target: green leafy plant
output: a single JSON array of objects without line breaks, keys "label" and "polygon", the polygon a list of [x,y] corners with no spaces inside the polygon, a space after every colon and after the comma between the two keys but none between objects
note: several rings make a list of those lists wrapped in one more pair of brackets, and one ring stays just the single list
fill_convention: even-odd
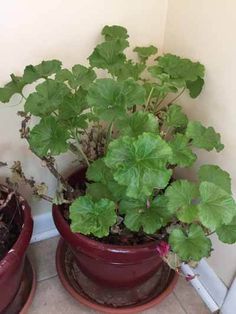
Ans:
[{"label": "green leafy plant", "polygon": [[[22,77],[11,75],[11,81],[0,89],[0,100],[7,103],[15,93],[21,94],[24,105],[24,111],[18,113],[22,118],[21,137],[27,140],[33,153],[40,158],[60,183],[60,189],[53,201],[58,203],[70,202],[71,231],[95,237],[101,241],[116,237],[118,243],[122,243],[130,237],[144,241],[160,240],[167,242],[163,257],[173,268],[173,260],[178,261],[174,268],[182,261],[186,262],[197,261],[210,255],[212,246],[209,235],[215,231],[222,243],[236,243],[236,205],[232,195],[230,178],[229,174],[216,165],[204,165],[199,168],[197,182],[174,178],[175,167],[187,168],[193,165],[197,158],[194,148],[221,151],[224,147],[218,134],[213,127],[206,127],[198,121],[190,121],[180,105],[175,102],[186,91],[192,99],[200,94],[204,84],[204,66],[200,63],[171,54],[158,55],[158,49],[153,46],[134,48],[138,62],[126,57],[125,50],[129,46],[127,30],[120,26],[105,26],[102,31],[104,38],[103,42],[97,45],[88,58],[89,66],[77,64],[71,69],[62,68],[62,63],[56,60],[44,61],[40,65],[26,67]],[[87,189],[79,196],[57,170],[55,163],[55,157],[70,150],[87,169]],[[28,95],[24,95],[24,86],[35,83],[36,89]],[[38,123],[30,128],[28,123],[35,115]],[[101,78],[97,78],[97,69],[104,72]],[[150,64],[149,58],[156,59]],[[21,170],[21,176],[26,180]]]}]

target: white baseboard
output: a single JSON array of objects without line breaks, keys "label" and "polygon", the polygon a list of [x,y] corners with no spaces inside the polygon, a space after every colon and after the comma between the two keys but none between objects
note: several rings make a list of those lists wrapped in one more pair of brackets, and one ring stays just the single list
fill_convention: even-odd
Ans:
[{"label": "white baseboard", "polygon": [[37,215],[33,217],[34,221],[34,225],[33,234],[31,239],[31,243],[32,243],[48,239],[58,235],[59,234],[57,230],[53,221],[52,214],[51,212],[50,212],[39,215]]},{"label": "white baseboard", "polygon": [[[217,311],[221,308],[224,303],[221,314],[235,314],[236,312],[230,312],[228,303],[233,301],[231,297],[228,302],[223,303],[226,298],[226,302],[228,298],[226,297],[228,290],[224,283],[223,283],[215,273],[213,269],[208,264],[204,258],[199,264],[197,268],[193,269],[184,263],[182,266],[182,270],[184,274],[188,275],[192,275],[197,274],[198,276],[191,280],[191,283],[210,310],[213,313]],[[34,216],[34,226],[33,235],[31,240],[31,244],[32,243],[48,239],[58,235],[59,234],[54,224],[51,211],[43,214]],[[236,286],[236,281],[235,286],[233,290],[235,294]]]},{"label": "white baseboard", "polygon": [[[205,259],[200,261],[198,266],[194,269],[185,264],[182,265],[182,270],[184,274],[188,275],[192,275],[196,274],[197,276],[193,279],[190,282],[196,290],[202,299],[208,307],[212,313],[219,311],[223,304],[225,299],[228,292],[228,289],[214,271],[209,265]],[[224,314],[228,314],[227,312]]]},{"label": "white baseboard", "polygon": [[236,278],[235,278],[228,292],[227,296],[223,305],[220,312],[222,314],[235,314],[236,312]]}]

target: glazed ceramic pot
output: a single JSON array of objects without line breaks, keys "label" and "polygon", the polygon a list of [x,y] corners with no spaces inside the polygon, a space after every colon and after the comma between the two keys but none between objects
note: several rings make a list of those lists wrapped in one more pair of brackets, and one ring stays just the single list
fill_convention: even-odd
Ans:
[{"label": "glazed ceramic pot", "polygon": [[20,230],[19,237],[11,248],[6,254],[0,261],[0,313],[4,312],[4,308],[5,310],[13,300],[17,293],[20,286],[21,281],[23,273],[25,258],[26,251],[29,245],[32,233],[33,227],[33,221],[31,215],[31,211],[29,206],[27,202],[18,194],[17,197],[13,197],[6,207],[1,211],[10,217],[12,217],[12,221],[17,224]]},{"label": "glazed ceramic pot", "polygon": [[[158,242],[155,241],[140,245],[129,246],[108,244],[100,242],[78,233],[73,233],[70,229],[69,223],[64,219],[65,207],[62,205],[53,205],[53,216],[55,224],[64,241],[65,245],[69,249],[73,256],[69,266],[66,255],[57,259],[58,270],[69,268],[75,268],[72,272],[72,278],[79,282],[70,285],[78,285],[82,288],[83,292],[96,302],[102,304],[110,303],[108,305],[116,308],[134,305],[141,302],[150,301],[150,296],[158,292],[162,293],[168,285],[170,270],[164,263],[157,251]],[[82,168],[69,178],[69,182],[72,186],[85,187],[86,177],[86,169]],[[109,300],[104,300],[102,294],[106,294],[109,290]],[[83,273],[76,279],[74,274],[79,273]],[[59,274],[60,279],[65,278],[63,274]],[[174,278],[172,272],[171,276]]]}]

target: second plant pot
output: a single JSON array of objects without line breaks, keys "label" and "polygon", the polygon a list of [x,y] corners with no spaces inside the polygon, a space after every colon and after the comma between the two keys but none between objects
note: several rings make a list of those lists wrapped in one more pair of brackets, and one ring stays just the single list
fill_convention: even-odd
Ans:
[{"label": "second plant pot", "polygon": [[[35,288],[35,275],[29,260],[25,260],[26,251],[29,245],[33,228],[33,222],[29,205],[21,196],[18,194],[11,198],[7,205],[2,209],[2,213],[6,216],[10,223],[16,225],[19,230],[19,235],[15,243],[0,261],[0,295],[1,293],[0,302],[0,313],[8,313],[12,314],[19,313],[27,313],[23,311],[28,307],[32,300]],[[6,187],[4,187],[6,195],[14,192]]]}]

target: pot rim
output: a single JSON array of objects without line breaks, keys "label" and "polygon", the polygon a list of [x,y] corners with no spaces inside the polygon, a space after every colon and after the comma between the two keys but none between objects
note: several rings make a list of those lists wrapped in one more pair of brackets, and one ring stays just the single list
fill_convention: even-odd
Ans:
[{"label": "pot rim", "polygon": [[[7,273],[13,266],[13,264],[18,264],[21,260],[23,257],[30,242],[31,236],[32,236],[33,226],[33,221],[31,215],[31,209],[27,201],[18,193],[16,193],[16,197],[18,198],[19,202],[19,208],[23,214],[24,215],[23,219],[22,226],[20,233],[16,241],[6,254],[0,261],[0,277]],[[3,185],[6,188],[6,192],[8,192],[12,190],[4,185]]]},{"label": "pot rim", "polygon": [[67,236],[73,237],[73,241],[80,240],[84,242],[90,246],[95,248],[96,246],[96,249],[105,250],[115,252],[116,250],[120,253],[135,252],[133,251],[137,252],[137,250],[144,251],[156,250],[157,245],[159,241],[158,240],[149,242],[144,244],[136,244],[132,246],[130,245],[121,245],[109,244],[101,242],[97,240],[92,239],[87,236],[80,233],[73,233],[71,230],[69,225],[63,216],[60,209],[63,205],[59,205],[53,204],[52,210],[54,221],[55,224],[58,230],[65,239],[69,242]]}]

